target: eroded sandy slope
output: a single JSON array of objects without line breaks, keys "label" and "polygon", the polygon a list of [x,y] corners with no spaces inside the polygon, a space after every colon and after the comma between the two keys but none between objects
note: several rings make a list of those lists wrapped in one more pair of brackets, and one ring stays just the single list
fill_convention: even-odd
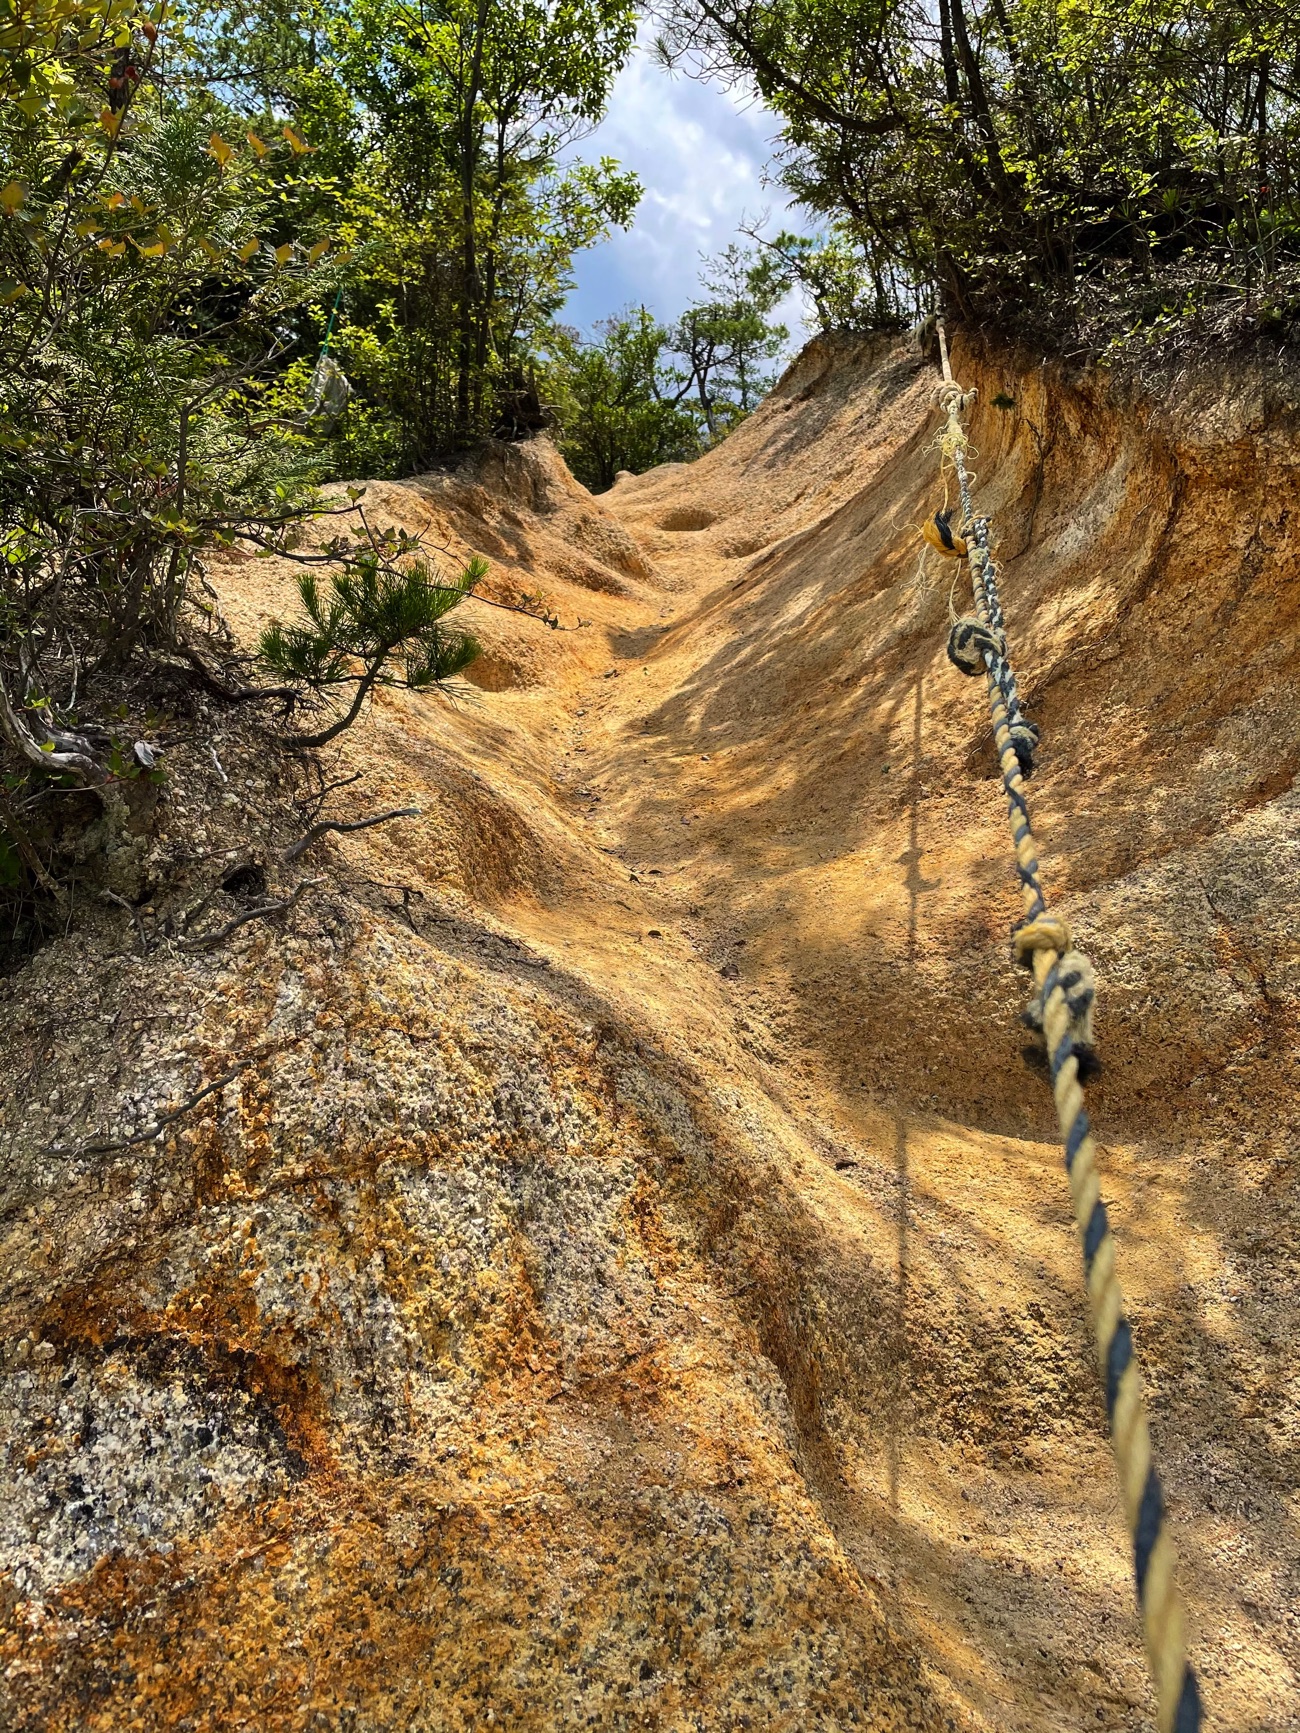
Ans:
[{"label": "eroded sandy slope", "polygon": [[[339,751],[350,813],[418,803],[421,819],[324,844],[304,863],[320,881],[282,928],[252,924],[212,955],[133,954],[123,923],[53,945],[7,986],[5,1500],[0,1529],[12,1727],[1014,1729],[1150,1726],[1123,1536],[1084,1323],[1079,1267],[1045,1086],[1021,1061],[1023,984],[1006,955],[1017,904],[980,693],[943,659],[950,572],[921,562],[915,527],[936,496],[932,375],[904,348],[815,345],[724,448],[589,499],[543,445],[488,454],[475,475],[372,489],[371,504],[455,552],[486,552],[502,592],[547,592],[570,632],[483,612],[479,690],[454,708],[388,695]],[[1296,1379],[1297,727],[1300,593],[1290,527],[1297,437],[1285,414],[1241,389],[1159,416],[967,353],[983,501],[997,522],[1016,660],[1045,744],[1033,798],[1048,879],[1102,974],[1104,1079],[1094,1100],[1214,1726],[1277,1733],[1300,1721],[1300,1387]],[[180,743],[138,888],[197,840],[293,884],[269,832],[290,775],[241,723],[217,720],[217,755]],[[214,574],[239,629],[291,606],[291,572],[247,561]],[[245,1068],[156,1141],[95,1151],[238,1065]]]}]

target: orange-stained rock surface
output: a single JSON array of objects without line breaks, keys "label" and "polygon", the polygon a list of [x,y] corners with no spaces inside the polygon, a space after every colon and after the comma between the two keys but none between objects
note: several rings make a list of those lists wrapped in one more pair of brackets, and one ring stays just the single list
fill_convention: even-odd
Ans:
[{"label": "orange-stained rock surface", "polygon": [[[247,922],[212,950],[141,949],[125,913],[102,904],[1,985],[0,1727],[20,1733],[558,1730],[1144,1730],[1153,1722],[1050,1097],[1021,1055],[1026,986],[1006,943],[1019,906],[983,698],[944,658],[953,568],[922,552],[916,526],[939,501],[932,373],[907,346],[816,342],[722,448],[588,497],[546,443],[492,450],[462,474],[371,486],[367,508],[457,555],[484,552],[498,596],[546,595],[568,631],[467,604],[486,653],[455,703],[389,692],[321,761],[331,817],[418,805],[420,817],[321,841],[290,867],[281,854],[311,820],[309,775],[230,708],[178,726],[165,795],[121,871],[145,938],[214,891],[190,932],[216,931],[272,892],[315,879],[285,918]],[[995,522],[1014,660],[1044,742],[1030,797],[1048,889],[1097,966],[1103,1080],[1090,1092],[1213,1730],[1285,1733],[1300,1726],[1300,1063],[1300,568],[1295,529],[1300,427],[1250,381],[1213,382],[1160,409],[965,349],[980,502]],[[209,574],[241,635],[294,606],[291,566],[230,556]]]}]

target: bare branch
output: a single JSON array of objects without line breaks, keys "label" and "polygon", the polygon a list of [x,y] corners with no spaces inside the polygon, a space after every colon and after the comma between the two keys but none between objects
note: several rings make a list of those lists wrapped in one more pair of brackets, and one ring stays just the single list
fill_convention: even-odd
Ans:
[{"label": "bare branch", "polygon": [[300,799],[295,799],[294,803],[305,821],[309,810],[312,823],[319,817],[325,803],[331,793],[365,778],[368,772],[358,771],[347,776],[339,778],[332,782],[323,783],[319,791],[306,795]]},{"label": "bare branch", "polygon": [[206,1098],[223,1088],[246,1070],[258,1064],[264,1059],[285,1053],[309,1037],[311,1031],[300,1031],[284,1039],[265,1043],[220,1076],[191,1094],[177,1107],[159,1116],[148,1126],[126,1138],[80,1145],[78,1155],[106,1153],[154,1140],[169,1126],[190,1112]]},{"label": "bare branch", "polygon": [[420,930],[416,923],[410,907],[412,896],[421,901],[425,901],[425,893],[408,885],[402,884],[390,884],[385,881],[367,880],[363,882],[379,889],[400,892],[402,900],[401,910],[390,904],[384,905],[394,914],[400,914],[412,931],[419,936]]},{"label": "bare branch", "polygon": [[63,892],[60,886],[53,880],[41,861],[30,836],[16,814],[0,784],[0,825],[8,834],[37,883],[59,901],[63,902]]},{"label": "bare branch", "polygon": [[295,688],[286,686],[272,687],[230,686],[220,680],[193,648],[179,641],[174,648],[199,677],[201,683],[206,690],[228,702],[240,702],[263,699],[280,698],[292,704],[301,698],[301,693]]},{"label": "bare branch", "polygon": [[41,742],[13,708],[2,675],[0,675],[0,730],[21,755],[47,772],[64,771],[79,774],[92,784],[102,784],[108,780],[108,773],[94,760],[92,744],[83,736],[56,732],[43,725],[45,744]]},{"label": "bare branch", "polygon": [[363,779],[368,773],[364,771],[358,771],[348,776],[340,778],[323,786],[318,796],[314,797],[317,810],[329,794]]},{"label": "bare branch", "polygon": [[208,1096],[222,1088],[256,1061],[253,1057],[239,1063],[230,1070],[189,1097],[179,1107],[160,1117],[151,1125],[124,1139],[83,1145],[78,1153],[85,1155],[106,1153],[154,1140],[168,1126],[189,1112]]},{"label": "bare branch", "polygon": [[142,955],[147,955],[151,948],[139,910],[122,896],[105,888],[100,894],[101,899],[112,903],[127,911],[131,917],[138,937]]},{"label": "bare branch", "polygon": [[306,879],[301,881],[289,898],[255,906],[237,917],[218,930],[189,939],[182,938],[174,941],[178,949],[189,952],[200,952],[215,948],[240,928],[251,921],[286,913],[294,907],[306,890],[320,883],[320,879]]},{"label": "bare branch", "polygon": [[576,626],[565,627],[560,624],[558,617],[540,605],[535,609],[522,604],[501,601],[477,590],[466,592],[466,602],[477,602],[495,609],[522,615],[546,626],[553,631],[568,632],[582,629],[591,623],[580,619]]},{"label": "bare branch", "polygon": [[357,717],[369,692],[378,681],[389,651],[386,647],[382,654],[367,665],[365,673],[360,676],[348,676],[357,681],[357,688],[352,704],[342,717],[315,734],[288,736],[284,737],[286,745],[295,750],[311,750],[327,744],[347,729]]},{"label": "bare branch", "polygon": [[353,832],[362,830],[400,818],[420,816],[420,809],[415,807],[401,808],[358,821],[322,821],[313,825],[304,836],[284,854],[283,858],[286,863],[296,860],[321,836],[329,832]]},{"label": "bare branch", "polygon": [[[223,880],[219,880],[201,899],[195,906],[180,918],[180,930],[182,934],[187,934],[196,922],[202,918],[216,897],[223,890]],[[227,871],[225,877],[231,876]]]}]

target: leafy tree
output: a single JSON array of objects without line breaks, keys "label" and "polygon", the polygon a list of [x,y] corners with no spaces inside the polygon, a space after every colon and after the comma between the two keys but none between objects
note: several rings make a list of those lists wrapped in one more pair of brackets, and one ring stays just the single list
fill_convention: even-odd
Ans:
[{"label": "leafy tree", "polygon": [[1300,123],[1300,18],[1274,0],[1187,0],[1175,6],[1132,0],[803,0],[668,0],[663,54],[700,72],[751,83],[783,116],[781,177],[788,191],[858,249],[876,322],[902,323],[938,299],[962,319],[1009,321],[1076,348],[1141,325],[1161,331],[1216,302],[1244,329],[1286,323],[1300,299],[1300,208],[1293,166]]},{"label": "leafy tree", "polygon": [[302,460],[294,440],[259,415],[258,389],[282,347],[281,322],[313,289],[329,240],[294,235],[283,170],[305,148],[289,126],[274,144],[254,138],[230,145],[213,124],[220,114],[158,105],[156,24],[111,0],[113,35],[102,34],[34,98],[35,73],[0,108],[0,161],[8,178],[0,197],[0,296],[9,308],[0,327],[0,544],[6,560],[5,629],[21,646],[29,680],[73,630],[85,634],[90,672],[121,667],[142,647],[174,648],[196,548],[255,520],[267,528],[290,520]]},{"label": "leafy tree", "polygon": [[215,102],[177,108],[159,74],[165,24],[128,0],[37,0],[0,16],[5,52],[0,80],[0,598],[0,811],[5,876],[29,919],[36,891],[57,897],[47,800],[52,788],[89,788],[107,840],[125,822],[124,788],[162,775],[154,746],[131,735],[147,728],[140,684],[151,668],[205,665],[194,647],[214,619],[195,564],[202,546],[250,533],[275,546],[308,510],[307,452],[300,437],[266,414],[261,393],[284,345],[284,326],[325,275],[328,240],[296,229],[292,182],[307,148],[289,126],[272,139],[241,137]]},{"label": "leafy tree", "polygon": [[864,330],[889,326],[895,320],[895,303],[872,284],[859,248],[844,230],[833,228],[827,233],[808,237],[782,230],[773,239],[756,230],[745,231],[764,250],[753,271],[771,296],[779,300],[797,289],[813,312],[819,330]]},{"label": "leafy tree", "polygon": [[[297,736],[292,743],[301,748],[320,747],[339,735],[354,722],[376,684],[422,690],[444,685],[478,656],[479,646],[470,634],[447,630],[442,621],[487,576],[487,563],[475,558],[450,582],[438,578],[424,561],[396,568],[377,550],[362,554],[349,568],[331,577],[328,594],[323,596],[315,572],[304,571],[298,584],[305,620],[293,625],[273,623],[262,635],[259,654],[274,673],[319,695],[353,684],[355,691],[345,712],[317,733]],[[392,660],[402,652],[400,672]]]},{"label": "leafy tree", "polygon": [[0,521],[19,626],[70,609],[95,641],[94,666],[122,666],[140,646],[173,643],[196,547],[252,518],[270,524],[283,519],[302,459],[292,441],[258,417],[258,386],[280,349],[276,323],[309,289],[308,248],[284,236],[270,170],[253,160],[241,166],[204,117],[182,113],[155,120],[131,136],[129,153],[107,140],[97,163],[84,139],[74,139],[62,160],[75,165],[54,195],[36,181],[36,162],[62,129],[23,129],[43,134],[8,156],[26,170],[21,201],[0,228],[0,261],[11,306],[0,333],[0,390],[6,425],[0,448]]},{"label": "leafy tree", "polygon": [[690,459],[728,432],[753,409],[772,384],[771,363],[788,339],[788,330],[770,317],[788,288],[788,275],[734,244],[705,265],[701,278],[706,295],[666,327],[640,307],[600,324],[596,341],[584,342],[575,332],[560,330],[551,337],[547,383],[561,427],[561,447],[576,476],[595,492],[610,487],[620,469],[638,472],[662,462]]},{"label": "leafy tree", "polygon": [[[350,473],[410,472],[521,419],[536,342],[571,287],[571,257],[630,219],[640,193],[638,181],[609,160],[561,165],[560,156],[600,118],[613,79],[631,47],[635,16],[631,0],[445,0],[415,8],[404,0],[365,0],[347,7],[325,0],[305,14],[289,0],[241,0],[268,15],[271,37],[289,59],[312,56],[312,69],[259,66],[239,87],[252,117],[290,92],[299,126],[336,176],[336,227],[357,256],[336,333],[336,347],[355,389],[335,461]],[[209,49],[208,77],[239,79],[240,30]]]},{"label": "leafy tree", "polygon": [[[553,173],[520,188],[496,237],[492,297],[472,347],[468,377],[463,368],[464,296],[449,226],[437,210],[407,218],[395,204],[362,187],[349,194],[343,234],[370,235],[345,301],[336,342],[356,394],[337,459],[344,474],[407,473],[434,464],[486,434],[515,432],[516,405],[528,397],[530,374],[555,312],[571,287],[570,263],[574,253],[605,235],[612,211],[623,212],[630,197],[625,178],[612,162]],[[542,425],[536,405],[522,417],[524,427]],[[468,408],[461,386],[469,378]]]},{"label": "leafy tree", "polygon": [[691,382],[668,370],[669,332],[642,307],[601,323],[596,341],[584,342],[576,332],[559,327],[550,338],[552,358],[545,380],[554,393],[561,429],[560,446],[575,475],[594,493],[608,489],[622,470],[640,472],[663,462],[688,460],[700,453],[698,418],[684,402]]},{"label": "leafy tree", "polygon": [[[601,118],[613,79],[632,47],[634,0],[441,0],[417,6],[406,0],[233,0],[213,20],[196,14],[190,36],[189,75],[196,91],[218,88],[263,132],[288,111],[318,164],[323,217],[354,255],[333,345],[353,387],[352,402],[329,452],[334,471],[346,475],[406,473],[439,462],[485,435],[525,431],[542,423],[532,378],[537,349],[571,286],[572,256],[630,219],[640,195],[639,182],[608,159],[579,164],[560,157]],[[305,341],[286,369],[281,406],[302,402],[311,362]]]},{"label": "leafy tree", "polygon": [[770,319],[783,291],[778,279],[735,242],[716,258],[706,263],[702,279],[708,298],[688,308],[671,329],[667,345],[682,361],[682,373],[694,395],[710,442],[717,439],[752,410],[774,381],[766,364],[777,357],[790,336],[787,328]]}]

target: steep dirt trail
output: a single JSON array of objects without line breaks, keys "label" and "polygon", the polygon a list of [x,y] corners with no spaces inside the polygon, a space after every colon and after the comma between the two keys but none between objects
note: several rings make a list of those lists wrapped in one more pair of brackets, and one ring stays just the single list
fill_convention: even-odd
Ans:
[{"label": "steep dirt trail", "polygon": [[[816,1223],[828,1340],[796,1347],[787,1366],[808,1477],[855,1565],[888,1586],[920,1653],[992,1727],[1068,1725],[1142,1695],[1121,1528],[1088,1355],[1074,1248],[1047,1093],[1020,1062],[1015,1026],[1024,988],[1006,964],[1005,935],[1018,913],[980,691],[957,678],[941,654],[948,572],[918,559],[914,531],[936,487],[929,374],[904,354],[811,352],[749,427],[710,460],[625,481],[602,501],[668,581],[672,610],[647,608],[612,638],[616,661],[575,690],[554,775],[588,837],[628,867],[626,886],[511,918],[546,953],[559,944],[639,1028],[657,1031],[722,1096],[739,1085],[795,1153],[796,1192]],[[997,513],[1029,699],[1047,740],[1034,800],[1051,881],[1103,971],[1108,1075],[1097,1093],[1129,1282],[1160,1405],[1182,1419],[1163,1445],[1178,1506],[1194,1518],[1188,1573],[1207,1624],[1249,1661],[1203,1660],[1224,1725],[1266,1725],[1300,1712],[1290,1603],[1296,1579],[1295,1393],[1278,1353],[1294,1320],[1294,1221],[1271,1207],[1284,1184],[1294,1202],[1295,827],[1297,595],[1284,532],[1252,509],[1276,487],[1244,427],[1199,429],[1206,451],[1055,388],[999,377],[968,356],[986,395],[1020,400],[976,425],[988,504]],[[1267,1261],[1246,1293],[1223,1259],[1225,1232]],[[1224,1452],[1255,1491],[1223,1498]],[[1253,1296],[1267,1315],[1259,1333],[1237,1322]],[[1252,1513],[1250,1553],[1234,1517]]]},{"label": "steep dirt trail", "polygon": [[[1005,936],[1019,912],[981,695],[941,655],[949,571],[918,558],[914,529],[935,493],[931,378],[904,356],[811,352],[753,424],[710,460],[625,481],[602,501],[685,596],[670,622],[629,635],[617,667],[579,694],[569,752],[583,756],[593,832],[630,867],[645,928],[601,955],[649,1027],[679,1031],[718,1089],[739,1070],[787,1122],[802,1201],[816,1219],[835,1343],[785,1373],[800,1413],[805,1472],[858,1569],[888,1584],[919,1651],[991,1727],[1075,1726],[1141,1695],[1121,1526],[1088,1358],[1076,1258],[1047,1091],[1019,1061],[1014,1025],[1025,991],[1006,962]],[[1157,1395],[1160,1441],[1186,1536],[1189,1584],[1211,1648],[1200,1660],[1221,1725],[1282,1727],[1300,1715],[1294,1600],[1297,1588],[1296,1389],[1281,1349],[1295,1327],[1296,671],[1300,600],[1271,467],[1240,400],[1228,430],[1191,406],[1183,448],[1170,430],[1125,423],[1112,405],[1006,377],[965,356],[989,400],[1001,385],[1011,410],[980,417],[986,502],[997,514],[1028,700],[1047,737],[1033,799],[1050,880],[1103,972],[1108,1072],[1096,1092],[1128,1281]],[[741,1044],[709,1053],[706,1018]]]},{"label": "steep dirt trail", "polygon": [[[16,1513],[0,1536],[11,1610],[3,1657],[25,1693],[13,1727],[480,1729],[1149,1729],[1150,1702],[1048,1091],[1021,1060],[1024,984],[1006,955],[1017,899],[981,691],[945,663],[949,571],[921,561],[915,527],[936,498],[932,375],[906,347],[813,344],[760,411],[714,454],[586,496],[545,444],[488,452],[475,474],[371,488],[371,510],[492,560],[497,584],[549,592],[572,633],[481,612],[478,694],[452,708],[390,693],[340,746],[334,775],[365,771],[365,810],[417,803],[420,820],[329,842],[315,857],[322,884],[284,931],[252,927],[214,958],[112,962],[104,934],[42,952],[10,995],[15,1051],[36,1054],[91,975],[124,1046],[121,1083],[75,1040],[53,1063],[48,1101],[11,1093],[7,1314],[6,1431]],[[1300,1723],[1300,1426],[1297,1162],[1300,574],[1288,524],[1300,447],[1291,415],[1237,387],[1163,417],[987,355],[958,352],[958,374],[982,393],[973,431],[1028,708],[1045,732],[1032,801],[1049,886],[1099,968],[1104,1076],[1093,1102],[1214,1727],[1280,1733]],[[208,810],[211,841],[267,859],[256,743],[231,729],[217,774],[204,751],[174,753],[174,809]],[[93,1158],[76,1139],[140,1116],[253,1054],[258,1063],[158,1145]],[[213,574],[240,631],[291,605],[290,569],[234,559]],[[144,1435],[150,1468],[121,1466]]]}]

